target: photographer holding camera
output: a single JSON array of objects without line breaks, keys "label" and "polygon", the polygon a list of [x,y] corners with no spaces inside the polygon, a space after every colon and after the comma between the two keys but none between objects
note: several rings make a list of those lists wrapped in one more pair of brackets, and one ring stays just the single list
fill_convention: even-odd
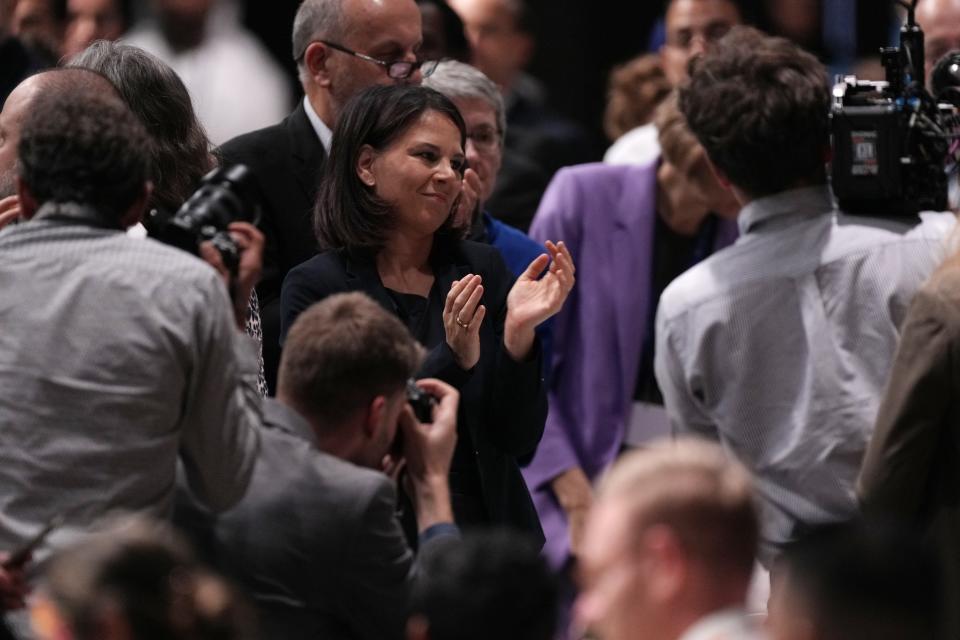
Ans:
[{"label": "photographer holding camera", "polygon": [[[17,191],[24,222],[0,232],[0,536],[0,549],[15,549],[55,515],[65,515],[66,523],[55,530],[37,555],[42,560],[50,546],[60,547],[82,532],[90,521],[113,509],[144,511],[163,516],[172,512],[178,454],[196,494],[212,509],[221,510],[235,504],[247,487],[260,442],[255,427],[261,420],[255,344],[241,333],[244,312],[235,317],[222,278],[202,260],[156,242],[131,238],[124,231],[142,218],[150,193],[150,138],[110,83],[98,73],[79,69],[58,69],[29,78],[29,99],[19,134]],[[238,223],[230,226],[241,252],[237,280],[228,283],[245,303],[260,272],[263,237],[251,224]],[[220,260],[205,249],[211,263]]]},{"label": "photographer holding camera", "polygon": [[[439,380],[423,379],[411,390],[407,381],[419,369],[424,353],[402,322],[363,293],[333,294],[302,313],[289,331],[281,359],[276,399],[266,399],[260,455],[248,493],[238,505],[212,522],[186,495],[177,520],[197,535],[199,546],[208,548],[222,571],[233,575],[253,598],[259,609],[262,638],[390,639],[402,637],[407,597],[419,565],[405,538],[397,510],[397,490],[389,475],[405,477],[406,493],[411,497],[419,535],[419,557],[432,552],[443,539],[455,534],[448,476],[457,436],[456,419],[460,393]],[[437,400],[431,415],[414,416],[423,391]]]},{"label": "photographer holding camera", "polygon": [[761,503],[761,559],[768,565],[784,545],[801,536],[806,526],[847,519],[856,513],[854,483],[878,407],[910,300],[943,256],[944,241],[956,221],[951,214],[924,213],[916,229],[889,219],[878,225],[861,218],[859,225],[836,209],[827,181],[825,162],[830,157],[829,126],[830,92],[822,64],[792,43],[746,28],[736,28],[691,65],[691,81],[680,93],[680,107],[718,175],[743,206],[737,218],[741,236],[736,243],[693,267],[670,284],[661,297],[656,328],[656,375],[674,431],[692,433],[718,440],[754,474]]}]

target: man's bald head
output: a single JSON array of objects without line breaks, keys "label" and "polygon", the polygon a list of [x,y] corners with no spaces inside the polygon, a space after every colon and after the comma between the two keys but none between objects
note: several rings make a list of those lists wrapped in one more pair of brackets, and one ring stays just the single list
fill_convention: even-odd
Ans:
[{"label": "man's bald head", "polygon": [[41,72],[29,77],[23,81],[20,85],[32,84],[39,88],[40,93],[45,95],[49,92],[58,94],[67,91],[76,91],[88,94],[104,94],[105,99],[112,98],[123,101],[111,82],[101,74],[87,69],[77,68],[62,68],[58,67]]},{"label": "man's bald head", "polygon": [[344,29],[343,0],[303,0],[295,16],[292,35],[293,57],[302,72],[303,68],[303,57],[306,49],[313,41],[326,39],[335,40],[341,35]]},{"label": "man's bald head", "polygon": [[0,199],[15,195],[16,187],[17,149],[19,141],[19,134],[23,119],[29,108],[30,103],[40,84],[37,76],[32,76],[20,84],[9,95],[0,114]]},{"label": "man's bald head", "polygon": [[[323,121],[332,128],[345,103],[353,96],[370,86],[398,82],[388,77],[386,68],[376,62],[355,56],[335,47],[341,47],[383,62],[415,61],[422,41],[421,17],[416,2],[411,0],[306,0],[301,5],[294,22],[293,39],[293,53],[298,65],[301,82],[312,106]],[[420,83],[421,77],[418,71],[402,82]]]},{"label": "man's bald head", "polygon": [[951,51],[960,49],[960,0],[920,0],[916,10],[916,20],[925,33],[925,78],[929,83],[930,73],[938,60]]},{"label": "man's bald head", "polygon": [[93,72],[73,73],[78,70],[54,69],[30,76],[18,85],[7,98],[0,113],[0,199],[16,193],[17,158],[20,135],[24,120],[37,97],[49,91],[77,88],[116,95],[113,85],[104,77]]},{"label": "man's bald head", "polygon": [[18,188],[23,214],[29,218],[43,205],[49,203],[71,203],[93,208],[107,223],[119,225],[135,208],[138,216],[146,200],[150,170],[150,138],[111,83],[101,75],[87,69],[69,68],[43,73],[28,105],[28,111],[23,118],[17,150],[19,182]]}]

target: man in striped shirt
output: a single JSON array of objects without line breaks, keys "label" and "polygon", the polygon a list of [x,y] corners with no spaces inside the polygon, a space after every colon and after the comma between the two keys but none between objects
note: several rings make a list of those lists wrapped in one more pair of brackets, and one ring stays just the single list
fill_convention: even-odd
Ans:
[{"label": "man in striped shirt", "polygon": [[923,214],[923,222],[910,230],[905,222],[858,220],[855,224],[836,209],[826,178],[825,161],[829,156],[828,117],[830,97],[825,68],[811,55],[783,39],[768,37],[750,28],[736,28],[693,65],[690,84],[681,90],[680,107],[719,175],[743,206],[737,218],[741,234],[737,242],[685,272],[667,288],[661,299],[656,330],[656,374],[674,431],[714,438],[753,472],[761,508],[761,560],[768,564],[783,545],[801,536],[807,526],[849,518],[856,513],[854,484],[899,338],[899,329],[913,295],[943,257],[943,241],[956,219],[950,214]]},{"label": "man in striped shirt", "polygon": [[[148,135],[104,77],[82,69],[59,69],[33,77],[29,100],[19,133],[17,191],[24,222],[0,231],[0,550],[18,548],[57,514],[66,517],[35,556],[41,561],[51,548],[69,543],[95,519],[114,509],[144,511],[163,516],[171,511],[178,456],[197,495],[215,510],[231,506],[245,493],[260,442],[254,427],[261,422],[255,345],[242,334],[242,317],[236,317],[222,279],[210,265],[187,253],[150,240],[130,238],[123,231],[141,218],[150,191]],[[258,275],[262,236],[247,224],[234,229],[243,252],[235,289],[244,304]]]}]

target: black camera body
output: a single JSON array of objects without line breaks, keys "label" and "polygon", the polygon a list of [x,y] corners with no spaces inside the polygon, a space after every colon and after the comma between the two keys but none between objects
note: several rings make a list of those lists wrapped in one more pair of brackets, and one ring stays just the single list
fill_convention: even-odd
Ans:
[{"label": "black camera body", "polygon": [[419,388],[413,379],[407,381],[406,390],[406,397],[417,419],[421,423],[433,423],[433,409],[436,404],[436,398],[427,392]]},{"label": "black camera body", "polygon": [[924,87],[924,34],[913,18],[913,8],[908,6],[908,19],[900,33],[900,46],[881,50],[886,82],[861,81],[854,76],[840,77],[834,87],[831,120],[833,154],[831,172],[833,190],[843,211],[855,214],[898,217],[913,216],[924,210],[946,210],[948,186],[945,168],[952,139],[956,137],[956,109],[950,105],[939,105]]},{"label": "black camera body", "polygon": [[226,267],[235,275],[239,264],[239,249],[226,230],[231,222],[242,221],[257,224],[259,217],[260,207],[253,188],[253,174],[244,164],[214,169],[202,179],[200,186],[175,214],[165,217],[160,213],[153,213],[148,229],[151,236],[160,241],[198,255],[200,243],[209,241],[220,253]]},{"label": "black camera body", "polygon": [[[433,409],[437,402],[435,397],[417,386],[413,378],[407,380],[405,391],[407,401],[411,407],[418,422],[425,424],[433,422]],[[391,449],[391,453],[396,460],[403,456],[405,443],[402,429],[397,428]]]}]

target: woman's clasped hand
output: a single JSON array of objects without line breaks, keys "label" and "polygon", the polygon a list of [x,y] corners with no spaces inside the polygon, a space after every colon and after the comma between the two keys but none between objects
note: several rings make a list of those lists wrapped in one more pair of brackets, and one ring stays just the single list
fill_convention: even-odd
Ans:
[{"label": "woman's clasped hand", "polygon": [[[534,333],[537,326],[558,312],[575,282],[575,267],[569,251],[562,241],[556,244],[549,241],[545,244],[549,252],[536,258],[514,284],[507,297],[507,315],[504,327],[504,344],[510,356],[519,361],[527,357],[533,345]],[[482,278],[478,275],[470,274],[454,283],[446,297],[443,316],[447,342],[461,367],[470,370],[480,358],[480,342],[479,331],[487,310],[480,302],[483,294]]]},{"label": "woman's clasped hand", "polygon": [[472,274],[454,282],[447,295],[443,313],[443,318],[447,344],[453,352],[460,367],[466,370],[473,369],[480,357],[480,338],[479,333],[487,308],[480,303],[483,293],[482,276]]}]

